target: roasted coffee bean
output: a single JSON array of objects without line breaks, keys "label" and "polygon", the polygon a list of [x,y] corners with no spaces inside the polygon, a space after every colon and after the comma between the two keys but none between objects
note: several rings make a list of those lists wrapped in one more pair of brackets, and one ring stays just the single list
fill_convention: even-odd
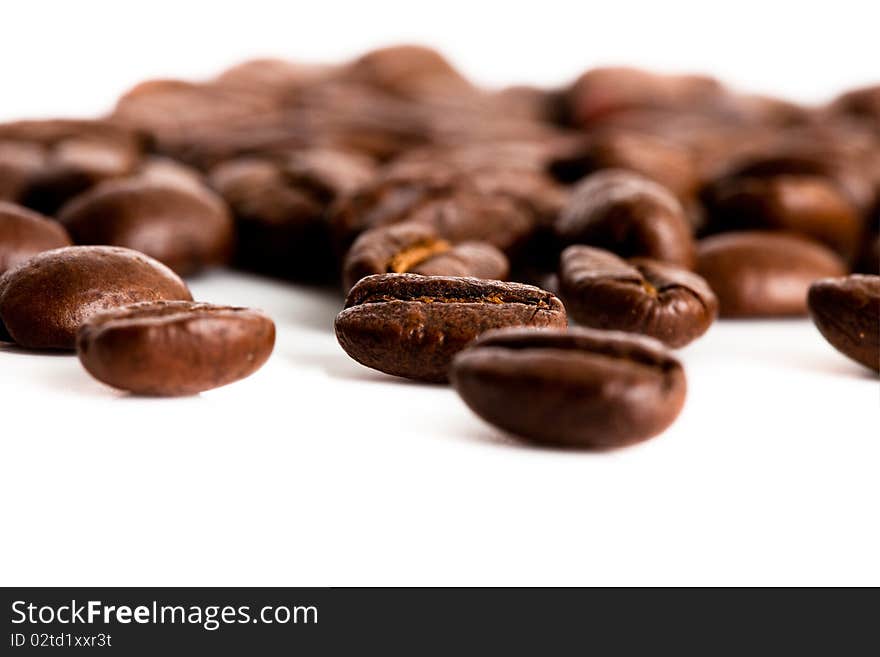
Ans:
[{"label": "roasted coffee bean", "polygon": [[544,290],[522,284],[453,277],[429,277],[412,274],[384,274],[366,277],[351,289],[343,311],[336,318],[335,326],[338,342],[350,356],[362,364],[389,374],[432,382],[446,381],[449,365],[454,355],[485,330],[509,326],[562,327],[566,325],[565,309],[558,299]]},{"label": "roasted coffee bean", "polygon": [[0,125],[0,174],[11,180],[0,184],[0,188],[5,188],[1,196],[51,216],[68,200],[81,193],[100,181],[129,174],[137,165],[143,145],[141,139],[133,132],[116,125],[100,121],[48,120],[44,121],[22,121]]},{"label": "roasted coffee bean", "polygon": [[82,323],[95,312],[143,301],[178,300],[191,300],[191,295],[183,281],[167,267],[143,254],[126,248],[102,246],[73,246],[43,252],[8,271],[0,279],[0,319],[15,342],[24,347],[35,349],[74,349],[76,333]]},{"label": "roasted coffee bean", "polygon": [[243,268],[284,277],[305,280],[331,280],[337,273],[337,259],[326,211],[336,199],[350,193],[372,177],[373,165],[369,160],[356,155],[324,149],[312,149],[289,154],[282,158],[237,158],[215,167],[210,174],[211,184],[229,204],[236,219],[237,231],[236,264]]},{"label": "roasted coffee bean", "polygon": [[478,242],[466,242],[456,245],[440,238],[432,227],[422,224],[404,223],[370,230],[362,234],[355,242],[344,260],[343,283],[347,291],[364,276],[385,273],[413,273],[435,276],[451,276],[503,280],[509,272],[508,262],[504,254],[490,244]]},{"label": "roasted coffee bean", "polygon": [[441,54],[429,48],[413,45],[402,45],[380,48],[367,53],[349,65],[341,75],[357,82],[374,86],[392,95],[415,99],[421,99],[449,95],[474,93],[475,89],[470,84]]},{"label": "roasted coffee bean", "polygon": [[586,448],[613,448],[640,442],[665,430],[677,417],[685,402],[686,382],[683,367],[660,343],[650,338],[619,332],[587,329],[549,330],[506,329],[485,334],[456,357],[451,368],[451,382],[466,404],[484,420],[527,441],[547,445]]},{"label": "roasted coffee bean", "polygon": [[608,169],[590,175],[576,186],[567,205],[556,222],[556,232],[564,242],[588,244],[608,249],[624,257],[646,257],[690,268],[693,264],[694,245],[688,220],[681,205],[671,193],[661,186],[637,174],[621,170]]},{"label": "roasted coffee bean", "polygon": [[587,175],[603,169],[622,169],[632,171],[663,185],[681,200],[687,199],[695,193],[700,181],[698,168],[690,149],[667,139],[634,131],[615,130],[600,132],[570,146],[550,163],[550,170],[557,179],[567,182],[575,182]]},{"label": "roasted coffee bean", "polygon": [[53,249],[71,245],[70,237],[61,225],[37,213],[12,203],[0,202],[0,275],[38,253]]},{"label": "roasted coffee bean", "polygon": [[880,275],[851,275],[846,277],[823,279],[815,282],[809,287],[808,301],[809,311],[815,325],[830,344],[843,354],[869,368],[880,373]]},{"label": "roasted coffee bean", "polygon": [[875,128],[880,132],[880,85],[872,85],[848,91],[840,95],[831,105],[832,111],[872,122]]},{"label": "roasted coffee bean", "polygon": [[715,79],[696,75],[664,75],[632,68],[609,67],[590,70],[576,80],[569,92],[569,111],[572,124],[580,126],[594,125],[625,111],[636,109],[655,109],[689,111],[717,104],[726,92]]},{"label": "roasted coffee bean", "polygon": [[729,232],[706,238],[698,242],[696,271],[705,279],[718,298],[721,317],[766,317],[807,315],[806,295],[811,282],[821,278],[840,276],[846,273],[846,266],[837,255],[822,245],[797,235],[760,231]]},{"label": "roasted coffee bean", "polygon": [[175,396],[196,394],[245,378],[261,367],[271,355],[275,339],[275,326],[270,318],[257,310],[184,301],[160,301],[134,304],[94,314],[80,327],[77,338],[78,356],[84,367],[97,379],[113,387],[141,395]]},{"label": "roasted coffee bean", "polygon": [[562,298],[570,317],[580,324],[594,328],[640,333],[656,338],[672,347],[684,346],[706,332],[717,314],[717,299],[705,281],[694,273],[674,265],[646,259],[634,259],[628,263],[610,252],[590,247],[577,245],[567,248],[561,255],[559,276]]},{"label": "roasted coffee bean", "polygon": [[206,188],[199,193],[178,184],[163,184],[140,178],[105,182],[73,200],[62,209],[59,219],[79,245],[102,244],[125,247],[140,251],[162,262],[181,275],[192,275],[208,267],[226,264],[231,256],[233,237],[232,219],[222,200]]},{"label": "roasted coffee bean", "polygon": [[722,231],[760,229],[796,232],[824,243],[848,259],[854,256],[862,230],[862,220],[856,208],[830,180],[818,176],[800,175],[777,175],[764,177],[735,177],[717,182],[703,196],[708,207],[709,230]]}]

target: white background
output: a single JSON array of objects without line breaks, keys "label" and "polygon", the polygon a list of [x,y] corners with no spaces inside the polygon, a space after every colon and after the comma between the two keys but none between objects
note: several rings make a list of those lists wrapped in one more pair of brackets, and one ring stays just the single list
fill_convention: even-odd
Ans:
[{"label": "white background", "polygon": [[[15,585],[880,584],[880,442],[877,380],[835,352],[807,321],[718,322],[703,339],[682,351],[690,385],[687,406],[670,431],[640,446],[606,454],[570,453],[519,446],[472,416],[450,389],[395,380],[354,364],[337,346],[330,327],[341,300],[330,293],[220,271],[191,282],[200,299],[262,307],[275,318],[280,332],[274,356],[259,373],[239,384],[188,399],[148,400],[123,397],[89,378],[74,357],[0,350],[0,584]],[[29,2],[5,6],[0,51],[0,119],[103,113],[121,92],[146,76],[207,76],[246,57],[276,55],[306,60],[339,59],[391,41],[419,41],[440,47],[464,70],[483,83],[563,83],[591,64],[629,63],[669,70],[706,70],[751,91],[780,93],[805,101],[821,101],[847,86],[880,80],[876,32],[880,14],[874,2],[796,3],[502,3],[330,2],[152,3]]]}]

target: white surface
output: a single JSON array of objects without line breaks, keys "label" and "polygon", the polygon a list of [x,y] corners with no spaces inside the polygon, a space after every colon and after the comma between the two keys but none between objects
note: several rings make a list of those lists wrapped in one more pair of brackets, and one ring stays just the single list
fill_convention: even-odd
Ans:
[{"label": "white surface", "polygon": [[[0,527],[0,584],[40,585],[671,584],[880,584],[878,382],[828,347],[808,321],[716,324],[703,339],[682,352],[690,384],[686,409],[668,433],[641,446],[607,454],[575,454],[517,446],[474,417],[448,388],[404,383],[360,367],[339,350],[330,328],[340,300],[313,290],[218,272],[191,285],[201,299],[264,307],[279,324],[277,351],[263,370],[244,382],[191,399],[145,400],[120,396],[89,378],[75,358],[0,350]],[[622,62],[715,72],[749,89],[814,100],[877,77],[877,3],[738,3],[725,9],[713,3],[458,3],[286,3],[190,4],[50,3],[30,1],[5,8],[0,53],[1,117],[87,114],[109,108],[117,94],[147,75],[204,76],[245,57],[272,54],[318,60],[351,55],[368,46],[400,40],[438,44],[468,72],[487,82],[563,82],[594,62]]]},{"label": "white surface", "polygon": [[804,584],[879,583],[877,502],[880,491],[877,380],[832,351],[808,321],[720,322],[701,340],[682,351],[690,387],[685,411],[668,432],[640,446],[605,454],[571,453],[518,446],[471,414],[450,388],[409,383],[363,368],[343,354],[330,328],[340,302],[334,295],[235,274],[218,273],[192,282],[197,299],[264,307],[279,324],[278,344],[268,364],[249,380],[194,398],[152,401],[125,397],[90,379],[74,357],[0,351],[0,399],[4,399],[0,498],[3,502],[2,582],[25,584],[388,584]]}]

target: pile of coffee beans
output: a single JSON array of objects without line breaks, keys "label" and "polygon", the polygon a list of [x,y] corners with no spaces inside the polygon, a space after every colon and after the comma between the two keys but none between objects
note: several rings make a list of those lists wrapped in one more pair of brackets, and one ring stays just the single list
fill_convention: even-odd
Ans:
[{"label": "pile of coffee beans", "polygon": [[855,89],[817,107],[740,93],[707,76],[662,74],[628,68],[593,68],[563,88],[514,87],[489,91],[473,84],[437,52],[417,45],[378,49],[341,65],[307,65],[279,60],[247,61],[208,81],[151,80],[126,92],[109,115],[95,120],[20,121],[0,126],[0,337],[27,349],[76,349],[87,372],[116,388],[150,396],[192,394],[243,378],[259,368],[271,354],[275,326],[260,311],[194,302],[182,279],[221,265],[302,282],[336,286],[346,298],[334,325],[339,344],[357,362],[394,376],[453,385],[467,405],[489,422],[529,442],[572,447],[605,448],[635,443],[661,432],[675,420],[686,399],[685,371],[672,351],[699,339],[717,318],[812,317],[822,336],[846,357],[880,372],[880,86]]}]

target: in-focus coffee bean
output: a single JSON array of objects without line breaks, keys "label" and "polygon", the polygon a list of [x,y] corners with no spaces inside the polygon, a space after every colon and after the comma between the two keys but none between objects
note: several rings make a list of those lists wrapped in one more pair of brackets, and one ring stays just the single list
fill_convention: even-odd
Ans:
[{"label": "in-focus coffee bean", "polygon": [[74,349],[77,331],[82,323],[95,312],[143,301],[176,300],[192,300],[186,284],[171,270],[157,261],[139,252],[119,247],[95,246],[75,246],[51,250],[38,254],[0,277],[0,318],[12,339],[21,346],[33,349]]},{"label": "in-focus coffee bean", "polygon": [[660,343],[650,338],[619,332],[576,328],[567,331],[508,329],[486,333],[456,357],[451,368],[451,382],[466,404],[484,420],[527,441],[548,445],[587,448],[612,448],[636,443],[664,431],[677,417],[685,402],[686,382],[683,367]]},{"label": "in-focus coffee bean", "polygon": [[810,286],[808,298],[809,311],[815,325],[830,344],[843,354],[869,368],[880,373],[880,275],[856,275],[818,280]]},{"label": "in-focus coffee bean", "polygon": [[59,219],[78,244],[122,246],[140,251],[160,261],[181,275],[195,274],[205,268],[227,263],[231,255],[234,235],[232,219],[221,199],[206,188],[199,191],[188,189],[182,184],[157,183],[145,178],[132,178],[126,180],[108,181],[75,198],[62,209]]},{"label": "in-focus coffee bean", "polygon": [[821,278],[841,276],[846,273],[846,266],[837,255],[822,245],[797,235],[764,231],[745,231],[727,233],[705,238],[698,243],[697,260],[697,273],[705,279],[719,300],[719,312],[722,317],[743,317],[804,316],[807,312],[807,291],[812,282]]},{"label": "in-focus coffee bean", "polygon": [[717,299],[705,281],[694,273],[671,264],[645,259],[633,259],[628,263],[610,252],[581,245],[568,247],[561,255],[559,276],[561,296],[571,319],[587,327],[642,333],[658,339],[672,347],[684,346],[704,333],[715,319],[718,306]]},{"label": "in-focus coffee bean", "polygon": [[384,273],[416,273],[424,275],[470,277],[500,280],[505,279],[510,271],[506,256],[492,245],[480,242],[467,242],[455,245],[439,237],[431,226],[409,222],[367,230],[354,243],[345,258],[343,265],[343,284],[348,290],[359,280],[368,275]]},{"label": "in-focus coffee bean", "polygon": [[590,175],[575,187],[568,203],[561,213],[555,225],[557,234],[568,244],[578,243],[599,246],[625,257],[645,257],[675,264],[687,268],[693,267],[694,245],[689,222],[679,201],[667,190],[658,184],[632,172],[622,170],[608,169]]},{"label": "in-focus coffee bean", "polygon": [[58,223],[16,204],[0,201],[0,275],[36,254],[45,251],[71,245],[71,240],[65,229]]},{"label": "in-focus coffee bean", "polygon": [[338,342],[352,358],[367,366],[389,374],[425,381],[442,382],[447,380],[449,365],[454,355],[480,334],[491,329],[510,326],[565,327],[567,322],[563,305],[555,296],[541,289],[527,285],[469,278],[423,276],[414,274],[383,274],[365,277],[351,289],[342,312],[336,318],[335,326]]},{"label": "in-focus coffee bean", "polygon": [[93,314],[80,328],[77,339],[78,356],[86,370],[99,380],[113,387],[141,395],[175,396],[197,394],[247,377],[261,367],[271,355],[275,339],[275,324],[265,314],[251,309],[182,301],[160,301],[135,304]]}]

